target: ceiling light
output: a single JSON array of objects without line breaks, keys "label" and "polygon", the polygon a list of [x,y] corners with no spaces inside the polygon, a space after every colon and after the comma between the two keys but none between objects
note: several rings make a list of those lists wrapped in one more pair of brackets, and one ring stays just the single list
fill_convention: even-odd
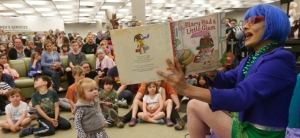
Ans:
[{"label": "ceiling light", "polygon": [[79,16],[90,16],[92,14],[84,14],[80,13]]},{"label": "ceiling light", "polygon": [[99,10],[98,15],[100,15],[104,14],[105,16],[105,11],[100,11]]},{"label": "ceiling light", "polygon": [[62,18],[74,18],[74,16],[62,16]]},{"label": "ceiling light", "polygon": [[49,3],[46,1],[26,1],[28,4],[33,5],[47,5]]},{"label": "ceiling light", "polygon": [[15,15],[17,15],[15,13],[11,13],[7,12],[8,13],[0,13],[0,15],[6,16]]},{"label": "ceiling light", "polygon": [[48,14],[41,14],[44,16],[56,16],[56,14],[48,13],[50,14],[46,13]]},{"label": "ceiling light", "polygon": [[15,11],[22,14],[33,13],[33,11],[31,11],[25,10],[27,11],[23,10],[25,11]]},{"label": "ceiling light", "polygon": [[70,5],[57,5],[55,6],[59,9],[71,9],[74,8]]},{"label": "ceiling light", "polygon": [[97,5],[93,2],[81,2],[80,0],[80,5],[83,6],[94,6]]},{"label": "ceiling light", "polygon": [[35,15],[25,15],[25,17],[30,18],[36,18],[40,16]]},{"label": "ceiling light", "polygon": [[35,10],[40,11],[51,11],[51,8],[35,8]]},{"label": "ceiling light", "polygon": [[116,7],[114,6],[102,6],[101,9],[114,9]]},{"label": "ceiling light", "polygon": [[72,14],[72,12],[70,11],[60,11],[60,14]]},{"label": "ceiling light", "polygon": [[25,6],[21,4],[8,4],[4,3],[3,5],[10,8],[21,8]]},{"label": "ceiling light", "polygon": [[93,11],[93,9],[81,8],[78,10],[81,12],[89,11]]},{"label": "ceiling light", "polygon": [[74,1],[72,0],[51,0],[54,1]]}]

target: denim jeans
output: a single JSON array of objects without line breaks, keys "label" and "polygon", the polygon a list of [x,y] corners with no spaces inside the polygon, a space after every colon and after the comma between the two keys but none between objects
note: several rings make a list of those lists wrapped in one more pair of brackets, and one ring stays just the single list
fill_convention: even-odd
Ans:
[{"label": "denim jeans", "polygon": [[131,91],[127,90],[123,90],[118,96],[118,100],[122,100],[123,98],[128,102],[126,103],[131,104],[133,99],[133,95]]},{"label": "denim jeans", "polygon": [[50,77],[51,77],[52,80],[54,84],[54,88],[57,89],[61,88],[60,87],[60,81],[58,76],[56,72],[56,71],[46,68],[47,69],[43,69],[42,74],[46,75]]}]

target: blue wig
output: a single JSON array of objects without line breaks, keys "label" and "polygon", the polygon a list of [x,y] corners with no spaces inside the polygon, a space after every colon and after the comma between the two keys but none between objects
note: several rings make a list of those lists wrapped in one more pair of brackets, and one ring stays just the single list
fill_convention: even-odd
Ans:
[{"label": "blue wig", "polygon": [[260,4],[251,8],[247,11],[245,15],[244,20],[246,20],[250,17],[255,16],[261,16],[265,17],[265,30],[262,39],[261,38],[260,42],[267,40],[274,40],[280,43],[285,43],[286,40],[290,32],[291,28],[289,20],[287,15],[283,10],[278,7],[272,5],[266,4]]}]

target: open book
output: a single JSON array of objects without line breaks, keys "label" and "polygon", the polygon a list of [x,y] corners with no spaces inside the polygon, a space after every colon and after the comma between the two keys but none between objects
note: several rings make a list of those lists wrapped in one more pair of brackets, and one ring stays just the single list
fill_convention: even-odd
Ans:
[{"label": "open book", "polygon": [[221,58],[219,50],[219,29],[218,25],[217,14],[209,16],[177,21],[172,23],[167,22],[159,24],[129,28],[118,30],[113,30],[110,32],[115,53],[115,58],[118,69],[121,82],[128,84],[135,84],[137,83],[154,81],[163,79],[156,72],[159,70],[172,74],[172,73],[166,63],[167,57],[173,61],[175,56],[179,59],[182,66],[182,68],[186,75],[203,72],[221,67],[220,66],[219,58]]}]

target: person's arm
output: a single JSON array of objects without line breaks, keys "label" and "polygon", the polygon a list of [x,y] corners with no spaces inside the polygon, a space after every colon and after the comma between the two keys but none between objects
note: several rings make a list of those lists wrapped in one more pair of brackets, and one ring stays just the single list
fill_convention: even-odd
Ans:
[{"label": "person's arm", "polygon": [[98,87],[99,85],[99,78],[97,74],[94,78],[94,81],[96,81]]},{"label": "person's arm", "polygon": [[35,70],[37,61],[35,59],[32,63],[31,61],[30,64],[31,70]]},{"label": "person's arm", "polygon": [[70,55],[74,55],[73,54],[69,54],[68,57],[67,61],[69,66],[69,67],[73,68],[74,66],[71,58],[73,57]]},{"label": "person's arm", "polygon": [[144,118],[142,119],[147,120],[148,120],[148,113],[146,112],[148,112],[147,108],[147,104],[145,99],[146,99],[144,95],[143,102],[143,110]]},{"label": "person's arm", "polygon": [[8,82],[7,82],[10,86],[11,88],[15,88],[16,87],[15,84],[13,77],[9,75],[6,75],[6,76],[8,80]]},{"label": "person's arm", "polygon": [[118,88],[117,93],[118,95],[124,90],[127,88],[127,85],[122,85]]},{"label": "person's arm", "polygon": [[141,84],[138,90],[134,99],[135,100],[141,100],[144,95],[145,87],[146,87],[146,83],[141,83]]},{"label": "person's arm", "polygon": [[59,65],[62,65],[62,62],[60,57],[58,53],[56,51],[57,54]]},{"label": "person's arm", "polygon": [[155,115],[162,111],[163,107],[164,107],[164,103],[162,99],[161,95],[158,95],[159,107],[153,114]]},{"label": "person's arm", "polygon": [[27,110],[25,110],[23,111],[21,116],[15,125],[18,126],[20,126],[23,120],[27,117],[28,111],[28,107]]},{"label": "person's arm", "polygon": [[86,135],[84,131],[83,132],[82,124],[81,124],[84,112],[82,108],[78,108],[76,111],[74,120],[75,128],[77,131],[77,137],[80,138],[86,138]]},{"label": "person's arm", "polygon": [[52,118],[49,117],[42,109],[40,105],[36,105],[34,106],[37,110],[37,111],[42,117],[50,122],[52,122]]},{"label": "person's arm", "polygon": [[58,120],[59,110],[59,106],[58,102],[56,102],[54,103],[55,113],[55,118],[53,119]]}]

